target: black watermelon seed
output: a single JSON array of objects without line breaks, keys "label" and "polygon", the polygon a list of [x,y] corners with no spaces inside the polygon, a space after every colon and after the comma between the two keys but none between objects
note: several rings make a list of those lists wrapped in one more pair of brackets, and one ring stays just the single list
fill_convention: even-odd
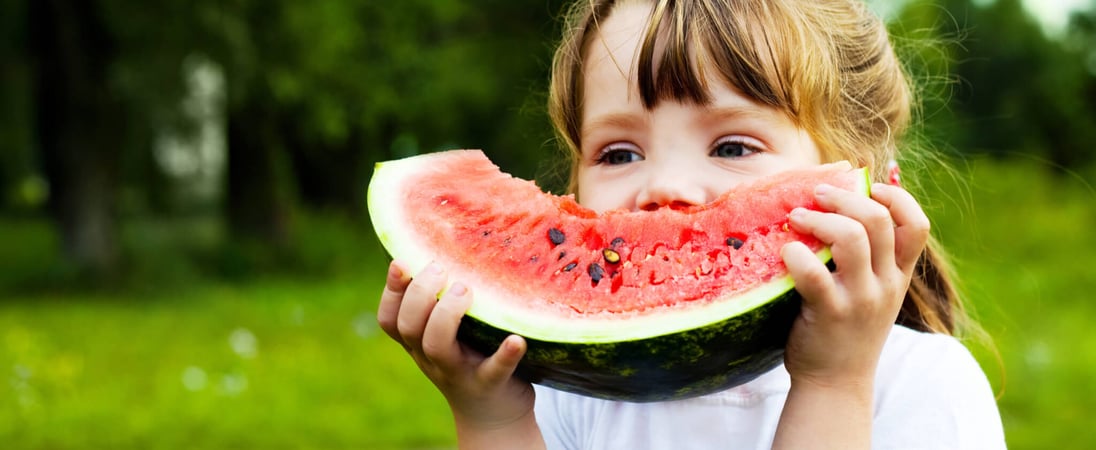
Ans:
[{"label": "black watermelon seed", "polygon": [[567,264],[563,269],[564,272],[568,272],[572,270],[576,267],[577,267],[577,263],[573,262]]},{"label": "black watermelon seed", "polygon": [[557,228],[552,227],[548,231],[548,236],[550,240],[553,244],[555,246],[561,245],[565,240],[565,235],[562,231]]},{"label": "black watermelon seed", "polygon": [[604,269],[596,263],[591,263],[588,267],[588,273],[592,280],[595,284],[599,282],[605,275]]},{"label": "black watermelon seed", "polygon": [[605,261],[611,264],[615,264],[620,262],[620,255],[615,251],[611,249],[607,248],[608,249],[603,249],[602,253]]},{"label": "black watermelon seed", "polygon": [[610,248],[615,249],[617,248],[624,243],[624,239],[621,237],[615,237],[610,243]]},{"label": "black watermelon seed", "polygon": [[732,247],[737,250],[741,248],[744,244],[743,240],[733,237],[729,237],[726,241],[727,245]]},{"label": "black watermelon seed", "polygon": [[565,251],[561,251],[558,255],[557,260],[561,260],[566,256],[566,252]]}]

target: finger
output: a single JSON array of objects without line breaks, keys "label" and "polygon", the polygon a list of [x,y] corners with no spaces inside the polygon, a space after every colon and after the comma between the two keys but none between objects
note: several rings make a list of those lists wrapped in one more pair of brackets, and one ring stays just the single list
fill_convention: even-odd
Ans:
[{"label": "finger", "polygon": [[861,224],[867,235],[873,273],[880,274],[892,269],[895,264],[895,237],[894,224],[889,210],[885,206],[874,200],[854,192],[823,184],[818,186],[815,191],[816,200],[821,207],[834,213],[854,219]]},{"label": "finger", "polygon": [[410,280],[402,263],[397,261],[392,261],[387,274],[386,283],[379,302],[377,316],[378,324],[387,335],[402,344],[397,325],[397,320],[401,303]]},{"label": "finger", "polygon": [[930,236],[930,222],[927,216],[914,197],[907,191],[899,187],[882,184],[873,184],[872,189],[872,198],[887,209],[895,224],[895,262],[904,273],[911,273]]},{"label": "finger", "polygon": [[874,275],[870,257],[870,245],[865,228],[861,223],[851,218],[834,213],[826,213],[797,207],[789,216],[789,224],[797,231],[814,236],[829,247],[839,276],[855,284],[867,282]]},{"label": "finger", "polygon": [[795,288],[802,296],[807,305],[819,305],[836,297],[836,285],[832,275],[826,267],[808,247],[801,242],[794,241],[782,246],[781,255],[789,273],[795,283]]},{"label": "finger", "polygon": [[472,302],[472,295],[462,283],[457,282],[452,285],[442,296],[434,308],[428,320],[422,339],[422,347],[424,355],[444,370],[457,368],[462,363],[462,351],[457,339],[457,334],[462,317]]},{"label": "finger", "polygon": [[397,321],[397,326],[399,334],[404,343],[409,346],[413,354],[421,354],[422,336],[430,315],[437,302],[437,296],[445,284],[445,274],[437,264],[432,263],[413,278],[407,288],[401,305]]},{"label": "finger", "polygon": [[510,378],[514,373],[526,350],[526,341],[519,335],[509,335],[500,345],[497,351],[483,362],[477,370],[477,377],[487,385],[495,385],[500,384]]}]

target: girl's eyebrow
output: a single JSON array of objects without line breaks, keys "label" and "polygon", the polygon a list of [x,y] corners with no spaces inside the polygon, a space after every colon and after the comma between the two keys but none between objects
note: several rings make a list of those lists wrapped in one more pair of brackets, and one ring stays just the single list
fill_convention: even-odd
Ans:
[{"label": "girl's eyebrow", "polygon": [[614,113],[597,116],[585,123],[582,127],[580,133],[582,138],[585,138],[594,130],[605,128],[609,128],[626,129],[638,127],[644,121],[638,114],[624,112],[622,113]]},{"label": "girl's eyebrow", "polygon": [[771,112],[755,106],[739,106],[716,107],[706,108],[704,116],[705,121],[710,122],[718,122],[737,119],[771,119],[775,116]]}]

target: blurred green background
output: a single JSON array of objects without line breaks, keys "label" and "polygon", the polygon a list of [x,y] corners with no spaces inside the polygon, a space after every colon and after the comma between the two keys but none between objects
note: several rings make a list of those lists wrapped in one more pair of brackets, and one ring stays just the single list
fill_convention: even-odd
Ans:
[{"label": "blurred green background", "polygon": [[[303,2],[283,0],[0,0],[0,447],[15,449],[139,448],[450,448],[455,439],[445,403],[402,351],[376,328],[375,310],[387,260],[365,217],[363,195],[374,161],[458,147],[483,148],[504,169],[558,191],[562,173],[543,106],[550,57],[563,4],[562,0],[436,0]],[[1011,448],[1096,448],[1096,334],[1087,319],[1096,317],[1096,187],[1096,2],[1084,0],[878,1],[871,4],[886,16],[926,100],[915,140],[938,151],[939,159],[905,161],[903,176],[921,195],[938,237],[951,248],[972,306],[989,339],[967,339],[994,384]]]}]

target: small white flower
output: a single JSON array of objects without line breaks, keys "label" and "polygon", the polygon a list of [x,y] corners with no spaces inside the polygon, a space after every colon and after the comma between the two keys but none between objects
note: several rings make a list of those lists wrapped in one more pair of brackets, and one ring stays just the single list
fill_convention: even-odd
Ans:
[{"label": "small white flower", "polygon": [[252,332],[245,328],[238,328],[229,335],[229,344],[233,351],[242,358],[249,359],[256,357],[258,352],[258,341],[256,337]]},{"label": "small white flower", "polygon": [[203,390],[207,385],[208,378],[205,371],[199,367],[193,366],[189,366],[184,369],[181,377],[183,386],[190,391],[195,392]]},{"label": "small white flower", "polygon": [[226,374],[222,376],[220,386],[220,392],[224,395],[232,397],[239,395],[248,389],[249,385],[248,379],[245,374],[240,373],[238,374]]},{"label": "small white flower", "polygon": [[298,304],[292,308],[290,315],[290,323],[297,326],[302,325],[304,321],[305,312],[303,306]]},{"label": "small white flower", "polygon": [[1050,348],[1045,342],[1039,341],[1034,341],[1026,350],[1024,357],[1028,366],[1034,369],[1041,370],[1045,369],[1052,362],[1053,356]]},{"label": "small white flower", "polygon": [[376,334],[378,328],[376,315],[372,313],[366,312],[355,317],[352,322],[352,326],[355,333],[360,337],[367,340]]}]

